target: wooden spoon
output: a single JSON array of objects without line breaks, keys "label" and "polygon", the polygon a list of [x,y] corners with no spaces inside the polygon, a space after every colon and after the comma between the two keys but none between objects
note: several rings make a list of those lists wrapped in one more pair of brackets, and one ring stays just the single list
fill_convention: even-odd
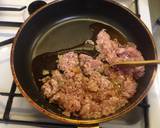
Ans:
[{"label": "wooden spoon", "polygon": [[136,66],[147,65],[156,64],[160,64],[160,60],[145,60],[141,61],[127,61],[119,62],[109,65],[112,66],[118,65],[127,66]]}]

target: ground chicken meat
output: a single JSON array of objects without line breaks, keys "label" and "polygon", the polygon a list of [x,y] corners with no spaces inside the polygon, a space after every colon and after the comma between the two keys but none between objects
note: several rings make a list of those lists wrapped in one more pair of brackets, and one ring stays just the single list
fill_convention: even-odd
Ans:
[{"label": "ground chicken meat", "polygon": [[80,68],[78,66],[79,63],[78,58],[78,54],[77,54],[73,52],[68,52],[68,53],[61,55],[58,56],[59,60],[58,58],[58,68],[62,71],[64,72],[65,76],[70,78],[74,76],[77,72],[80,72]]},{"label": "ground chicken meat", "polygon": [[[102,53],[97,57],[102,60],[106,60],[107,62],[111,64],[122,61],[133,61],[144,60],[144,59],[140,51],[139,52],[135,45],[131,45],[132,43],[130,42],[128,43],[129,45],[119,45],[116,40],[111,40],[111,39],[108,33],[106,33],[104,29],[100,31],[97,37],[96,43],[97,43],[96,47],[99,52]],[[121,70],[124,70],[126,73],[131,74],[137,79],[143,76],[144,75],[145,67],[143,66],[139,66],[135,67],[131,67],[125,68],[127,67],[121,67]]]},{"label": "ground chicken meat", "polygon": [[133,78],[128,76],[127,78],[126,76],[126,80],[125,80],[123,85],[122,94],[124,97],[131,98],[136,92],[137,83],[136,82]]},{"label": "ground chicken meat", "polygon": [[83,118],[100,118],[102,116],[101,112],[101,108],[99,104],[100,103],[97,103],[92,100],[91,100],[87,102],[82,106],[82,108],[80,112],[80,116]]},{"label": "ground chicken meat", "polygon": [[93,71],[94,73],[94,71],[97,72],[103,72],[103,64],[100,60],[96,59],[93,59],[92,57],[85,54],[81,54],[79,55],[80,63],[81,68],[82,66],[83,72],[87,75],[91,75]]},{"label": "ground chicken meat", "polygon": [[105,32],[104,28],[103,30],[101,30],[97,36],[97,38],[96,43],[97,43],[96,47],[97,51],[98,51],[102,54],[100,54],[101,57],[99,58],[104,58],[107,62],[112,63],[116,62],[118,61],[118,57],[117,56],[116,51],[118,47],[118,43],[112,40],[111,39],[109,34]]},{"label": "ground chicken meat", "polygon": [[115,113],[115,111],[122,107],[127,103],[128,103],[127,99],[125,99],[122,97],[112,97],[108,100],[104,100],[101,105],[102,109],[102,115],[106,116],[110,114]]},{"label": "ground chicken meat", "polygon": [[126,105],[128,101],[136,92],[137,84],[136,80],[144,75],[145,70],[144,66],[139,66],[134,68],[126,67],[110,67],[106,62],[110,64],[120,61],[132,60],[133,61],[138,60],[142,60],[144,59],[140,52],[136,48],[136,46],[132,44],[124,45],[118,44],[118,40],[112,40],[109,34],[102,29],[97,36],[96,48],[99,54],[96,59],[88,55],[84,54],[78,54],[74,52],[69,52],[58,56],[57,65],[57,69],[51,71],[51,75],[45,77],[41,80],[43,84],[42,83],[41,89],[43,94],[45,98],[49,100],[49,103],[53,103],[58,104],[61,109],[63,109],[62,115],[63,114],[68,117],[73,116],[89,119],[92,118],[100,118],[104,116],[107,116],[114,113],[119,109]]},{"label": "ground chicken meat", "polygon": [[41,89],[43,92],[43,94],[47,97],[45,98],[49,98],[53,96],[59,89],[59,85],[57,81],[53,79],[51,79],[46,82],[44,84],[41,88]]}]

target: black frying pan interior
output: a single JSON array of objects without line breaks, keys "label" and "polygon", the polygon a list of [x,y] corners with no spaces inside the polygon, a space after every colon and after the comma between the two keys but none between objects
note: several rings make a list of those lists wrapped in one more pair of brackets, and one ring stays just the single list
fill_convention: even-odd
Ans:
[{"label": "black frying pan interior", "polygon": [[[98,24],[100,29],[101,27],[110,25],[105,29],[114,33],[114,32],[109,30],[109,27],[113,28],[118,31],[124,36],[122,38],[115,34],[113,38],[116,37],[123,42],[127,37],[127,40],[136,43],[137,47],[142,53],[145,59],[156,59],[155,50],[150,37],[143,25],[134,16],[127,11],[116,5],[110,2],[106,2],[105,0],[66,0],[50,5],[37,13],[28,21],[20,32],[17,38],[15,47],[14,52],[14,66],[16,73],[16,75],[24,91],[40,106],[51,112],[54,112],[62,116],[61,111],[57,105],[49,104],[43,97],[38,86],[35,82],[32,71],[32,60],[37,56],[44,53],[49,52],[53,52],[62,49],[68,48],[77,45],[87,39],[93,38],[93,31],[89,28],[94,26],[93,25]],[[126,108],[136,101],[143,94],[149,83],[153,73],[156,66],[146,66],[146,72],[144,77],[139,80],[139,84],[136,95],[132,98]],[[76,117],[71,117],[74,119]]]}]

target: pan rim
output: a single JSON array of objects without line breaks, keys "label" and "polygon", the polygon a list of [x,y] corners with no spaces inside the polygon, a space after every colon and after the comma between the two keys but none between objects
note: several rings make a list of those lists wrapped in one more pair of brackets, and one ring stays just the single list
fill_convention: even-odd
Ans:
[{"label": "pan rim", "polygon": [[[22,25],[18,31],[14,39],[13,44],[11,50],[11,57],[10,61],[12,74],[15,82],[22,95],[31,103],[33,107],[34,107],[42,113],[53,119],[67,123],[76,124],[95,124],[103,122],[106,122],[121,116],[132,110],[136,106],[140,103],[147,94],[147,93],[152,85],[156,75],[157,71],[157,66],[155,67],[151,78],[149,83],[147,87],[139,97],[131,104],[121,111],[106,117],[104,117],[97,119],[78,120],[65,117],[55,114],[57,113],[50,112],[47,110],[38,105],[23,89],[20,83],[16,74],[16,70],[14,66],[14,53],[17,41],[18,38],[21,32],[26,25],[29,21],[31,19],[38,13],[49,6],[59,2],[63,1],[65,0],[56,0],[44,6],[33,13]],[[131,11],[127,8],[121,5],[120,4],[113,1],[108,0],[104,0],[104,1],[109,2],[115,6],[118,6],[132,15],[146,31],[148,35],[149,36],[151,41],[154,48],[155,59],[157,59],[157,52],[156,48],[155,43],[152,36],[150,32],[146,26],[141,19],[140,19]]]}]

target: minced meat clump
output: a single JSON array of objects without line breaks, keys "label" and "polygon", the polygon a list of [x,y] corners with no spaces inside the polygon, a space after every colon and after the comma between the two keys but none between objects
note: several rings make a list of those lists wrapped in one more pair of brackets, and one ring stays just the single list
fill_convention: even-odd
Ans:
[{"label": "minced meat clump", "polygon": [[127,104],[129,99],[136,93],[137,84],[136,80],[143,76],[145,70],[144,66],[130,67],[111,67],[107,64],[112,64],[116,62],[129,60],[131,61],[140,60],[144,60],[144,59],[140,51],[138,51],[135,45],[122,45],[116,40],[112,40],[107,32],[103,28],[97,36],[96,45],[96,49],[100,54],[95,58],[86,54],[78,54],[75,52],[68,52],[64,54],[58,56],[58,60],[57,69],[52,71],[51,76],[44,77],[42,80],[43,84],[41,88],[43,95],[48,99],[50,103],[55,103],[59,105],[63,110],[63,114],[70,117],[71,115],[83,118],[98,118],[109,115],[115,113],[119,109]]}]

